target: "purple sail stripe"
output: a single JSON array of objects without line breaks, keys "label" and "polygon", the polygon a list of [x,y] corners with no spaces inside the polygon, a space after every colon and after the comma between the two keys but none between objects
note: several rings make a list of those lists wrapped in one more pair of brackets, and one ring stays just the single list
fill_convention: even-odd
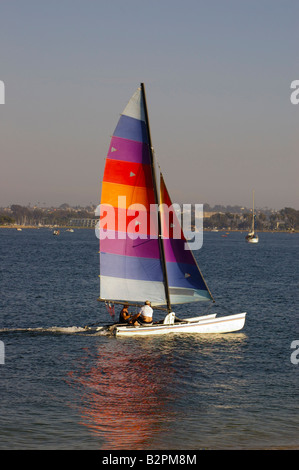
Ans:
[{"label": "purple sail stripe", "polygon": [[143,143],[130,140],[123,138],[116,137],[112,137],[110,147],[108,152],[107,157],[111,159],[132,162],[140,163],[145,164],[151,164],[149,149],[148,145]]},{"label": "purple sail stripe", "polygon": [[185,250],[184,248],[186,241],[182,239],[163,239],[164,245],[165,257],[167,262],[173,262],[184,263],[188,264],[195,265],[194,259],[192,254],[189,250]]},{"label": "purple sail stripe", "polygon": [[[105,231],[100,231],[100,251],[103,252],[113,254],[126,256],[158,259],[160,258],[159,245],[158,239],[151,239],[147,235],[145,239],[137,238],[136,240],[132,240],[128,235],[122,232]],[[107,238],[102,238],[105,236]]]},{"label": "purple sail stripe", "polygon": [[163,282],[163,273],[160,259],[141,258],[104,253],[100,252],[101,275],[126,279],[130,279],[159,282]]}]

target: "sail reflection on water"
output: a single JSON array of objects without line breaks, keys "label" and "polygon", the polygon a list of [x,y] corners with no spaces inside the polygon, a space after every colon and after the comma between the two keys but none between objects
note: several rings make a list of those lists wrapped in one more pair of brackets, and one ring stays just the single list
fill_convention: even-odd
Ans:
[{"label": "sail reflection on water", "polygon": [[175,414],[170,405],[174,398],[170,391],[175,372],[171,367],[163,366],[163,360],[159,361],[157,354],[153,357],[143,349],[142,354],[135,358],[132,357],[132,352],[126,349],[124,344],[119,345],[114,342],[115,352],[111,351],[109,347],[99,349],[90,366],[87,356],[76,371],[69,373],[69,382],[78,389],[82,389],[82,407],[78,410],[82,420],[81,424],[87,427],[95,434],[104,440],[103,449],[131,449],[140,450],[147,448],[149,441],[154,439],[156,435],[161,435],[175,420]]}]

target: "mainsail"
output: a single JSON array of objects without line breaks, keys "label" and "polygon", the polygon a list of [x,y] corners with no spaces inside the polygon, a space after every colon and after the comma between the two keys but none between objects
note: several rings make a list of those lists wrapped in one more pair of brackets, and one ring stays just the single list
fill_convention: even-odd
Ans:
[{"label": "mainsail", "polygon": [[172,205],[163,178],[159,181],[156,176],[156,165],[151,143],[144,86],[141,84],[122,113],[112,137],[106,160],[102,187],[100,225],[100,300],[136,302],[143,302],[147,299],[151,300],[152,305],[167,305],[167,309],[171,310],[171,303],[181,303],[213,299],[199,270],[191,251],[184,249],[185,239],[183,235],[178,239],[173,237],[173,233],[167,229],[163,210],[159,211],[159,204]]}]

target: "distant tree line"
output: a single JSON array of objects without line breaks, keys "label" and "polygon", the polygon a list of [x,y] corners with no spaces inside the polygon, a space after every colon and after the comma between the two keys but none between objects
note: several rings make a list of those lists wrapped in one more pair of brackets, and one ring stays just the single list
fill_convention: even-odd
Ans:
[{"label": "distant tree line", "polygon": [[[78,208],[73,208],[64,203],[58,208],[32,208],[19,205],[13,205],[8,209],[0,209],[0,225],[9,225],[13,224],[37,226],[48,225],[69,226],[70,219],[82,219],[95,218],[94,211],[94,207]],[[227,206],[231,211],[226,210],[226,206],[215,206],[212,208],[206,204],[203,210],[207,212],[211,208],[215,213],[209,217],[205,217],[203,225],[205,229],[232,230],[250,230],[252,223],[252,213],[248,210],[241,211],[239,206]],[[255,218],[255,227],[257,231],[269,230],[274,231],[299,231],[299,211],[292,208],[287,207],[279,211],[275,212],[268,210],[257,210]],[[220,208],[225,210],[219,210]]]},{"label": "distant tree line", "polygon": [[[257,211],[255,218],[255,229],[258,231],[268,230],[273,231],[299,231],[299,211],[292,208],[285,208],[276,212],[268,212]],[[204,222],[203,224],[205,229],[241,230],[239,231],[250,230],[252,224],[252,213],[250,212],[239,213],[225,212],[219,212],[208,218],[204,218]]]},{"label": "distant tree line", "polygon": [[53,208],[47,209],[35,208],[31,209],[31,208],[19,205],[12,205],[10,208],[9,213],[3,209],[0,212],[0,224],[5,225],[12,224],[36,226],[43,225],[53,225],[68,226],[70,219],[83,218],[94,218],[94,211],[90,208],[75,209],[71,208]]}]

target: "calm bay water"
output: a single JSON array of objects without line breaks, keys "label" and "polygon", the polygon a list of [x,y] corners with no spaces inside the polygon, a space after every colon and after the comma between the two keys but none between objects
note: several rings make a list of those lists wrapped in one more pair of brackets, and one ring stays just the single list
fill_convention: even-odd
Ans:
[{"label": "calm bay water", "polygon": [[[105,306],[96,301],[99,291],[98,241],[92,230],[78,230],[73,233],[63,231],[57,238],[48,230],[24,230],[0,229],[1,262],[0,267],[0,340],[5,344],[5,364],[0,364],[1,413],[0,436],[0,449],[59,449],[150,450],[299,448],[298,428],[299,422],[298,383],[299,366],[291,363],[291,342],[299,339],[298,291],[298,262],[299,234],[261,233],[259,245],[249,245],[244,242],[245,233],[204,233],[204,246],[195,255],[216,301],[212,307],[200,305],[176,308],[178,316],[216,312],[220,314],[248,312],[245,328],[240,332],[223,335],[178,335],[148,338],[118,338],[88,334],[83,330],[84,325],[105,324],[111,320]],[[155,312],[157,320],[162,314]]]}]

